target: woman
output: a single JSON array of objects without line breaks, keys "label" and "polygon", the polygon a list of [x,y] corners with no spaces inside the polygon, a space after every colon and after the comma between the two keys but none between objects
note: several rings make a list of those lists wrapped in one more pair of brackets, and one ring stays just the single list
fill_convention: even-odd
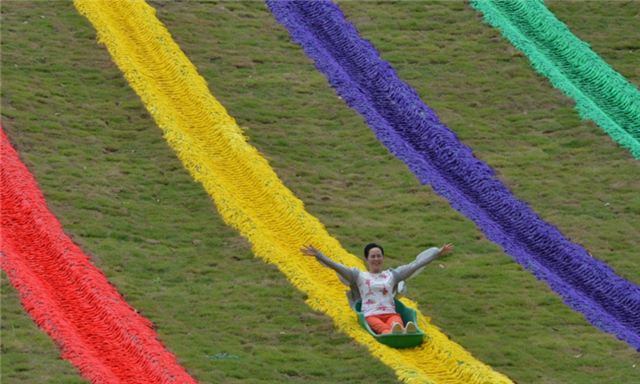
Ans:
[{"label": "woman", "polygon": [[361,309],[371,329],[377,334],[400,333],[406,332],[412,333],[417,331],[416,325],[411,322],[407,323],[405,328],[400,315],[396,313],[394,298],[396,294],[405,290],[403,281],[412,277],[421,272],[427,264],[439,257],[450,253],[455,247],[451,244],[447,244],[440,248],[431,248],[421,253],[414,262],[397,268],[383,271],[384,253],[382,246],[372,243],[365,246],[364,255],[369,271],[365,272],[357,268],[348,268],[330,259],[324,255],[312,245],[303,245],[301,251],[304,255],[313,256],[322,264],[336,271],[341,281],[350,287],[348,296],[352,309],[357,301],[361,301]]}]

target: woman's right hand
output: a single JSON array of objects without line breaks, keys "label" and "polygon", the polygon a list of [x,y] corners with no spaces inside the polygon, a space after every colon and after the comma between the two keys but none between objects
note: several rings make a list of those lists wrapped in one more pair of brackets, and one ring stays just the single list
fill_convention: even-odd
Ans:
[{"label": "woman's right hand", "polygon": [[317,249],[312,245],[311,244],[308,246],[303,244],[303,248],[300,249],[300,250],[304,255],[311,256],[318,256],[319,252],[320,253],[318,249]]}]

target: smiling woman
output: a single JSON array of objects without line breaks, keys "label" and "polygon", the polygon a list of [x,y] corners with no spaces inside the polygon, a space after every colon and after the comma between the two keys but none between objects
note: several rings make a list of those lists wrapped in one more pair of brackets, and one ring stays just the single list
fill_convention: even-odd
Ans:
[{"label": "smiling woman", "polygon": [[450,253],[455,247],[451,244],[447,244],[440,248],[431,248],[419,254],[414,262],[397,268],[383,271],[384,255],[383,247],[375,243],[370,243],[364,247],[364,255],[369,271],[365,272],[355,267],[349,268],[328,258],[312,245],[303,245],[301,251],[304,255],[313,256],[322,264],[334,270],[342,282],[351,288],[347,295],[351,306],[354,310],[358,306],[363,313],[367,323],[376,334],[382,335],[392,333],[413,333],[418,332],[415,323],[410,321],[405,325],[400,314],[396,310],[394,298],[397,293],[405,293],[404,281],[413,277],[422,271],[426,265],[439,257]]}]

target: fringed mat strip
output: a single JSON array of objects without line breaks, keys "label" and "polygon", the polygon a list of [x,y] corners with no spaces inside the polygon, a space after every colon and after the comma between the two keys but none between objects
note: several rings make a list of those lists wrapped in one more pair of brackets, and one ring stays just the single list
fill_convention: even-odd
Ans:
[{"label": "fringed mat strip", "polygon": [[486,23],[502,31],[503,36],[509,39],[514,46],[528,57],[532,65],[539,73],[548,78],[554,86],[576,101],[576,108],[583,119],[591,119],[622,146],[628,148],[636,159],[640,159],[640,91],[590,49],[590,46],[571,33],[569,29],[548,10],[541,0],[517,1],[470,0],[471,7],[482,12]]},{"label": "fringed mat strip", "polygon": [[196,383],[177,362],[174,355],[168,352],[158,340],[151,323],[132,309],[108,281],[104,274],[92,264],[90,259],[66,236],[59,222],[48,209],[46,202],[33,176],[22,162],[0,127],[1,145],[1,266],[18,292],[23,306],[37,325],[47,332],[61,350],[61,356],[77,367],[83,377],[95,383]]},{"label": "fringed mat strip", "polygon": [[[113,59],[163,131],[164,136],[195,180],[201,182],[214,201],[224,221],[250,240],[255,255],[277,265],[293,285],[308,295],[307,303],[313,308],[324,312],[333,318],[338,327],[358,342],[368,347],[372,354],[394,369],[401,379],[410,383],[511,383],[508,379],[475,359],[461,347],[451,341],[420,314],[419,325],[430,337],[419,347],[406,350],[391,349],[377,342],[357,324],[356,317],[349,307],[345,295],[345,288],[331,270],[323,267],[313,258],[302,256],[299,250],[302,244],[314,244],[330,257],[348,266],[364,267],[362,260],[346,252],[317,219],[305,212],[303,204],[282,183],[263,157],[249,144],[234,120],[210,93],[206,83],[155,16],[155,10],[142,1],[83,1],[74,2],[78,10],[90,20],[98,32],[99,41],[106,45]],[[405,300],[406,305],[415,307],[414,303]]]},{"label": "fringed mat strip", "polygon": [[268,6],[278,21],[288,29],[296,43],[300,44],[308,57],[315,61],[316,68],[325,75],[338,94],[348,105],[363,116],[378,138],[396,157],[405,162],[421,183],[431,185],[437,194],[448,199],[453,207],[477,224],[486,237],[502,247],[506,253],[547,283],[571,308],[584,314],[590,323],[624,341],[640,351],[640,287],[618,276],[605,264],[589,255],[586,250],[565,238],[556,228],[545,222],[523,202],[515,198],[488,165],[474,157],[470,148],[460,143],[455,133],[441,123],[433,110],[424,104],[414,89],[399,79],[392,66],[380,58],[378,53],[368,41],[361,38],[352,24],[346,21],[338,6],[328,1],[267,1]]}]

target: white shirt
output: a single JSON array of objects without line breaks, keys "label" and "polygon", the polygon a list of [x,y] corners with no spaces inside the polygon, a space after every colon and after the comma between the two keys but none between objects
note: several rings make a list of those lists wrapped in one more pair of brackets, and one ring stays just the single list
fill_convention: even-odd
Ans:
[{"label": "white shirt", "polygon": [[396,283],[395,279],[392,273],[388,270],[377,274],[362,271],[358,277],[358,286],[362,300],[362,311],[365,317],[396,312],[395,307],[393,289]]},{"label": "white shirt", "polygon": [[[394,273],[387,270],[379,274],[373,274],[361,270],[355,267],[349,268],[334,261],[321,253],[316,256],[317,260],[323,265],[336,271],[339,278],[343,283],[351,288],[346,294],[352,309],[358,301],[362,302],[361,311],[367,316],[390,313],[395,313],[395,303],[392,298],[395,294],[394,288],[403,281],[411,278],[420,273],[428,263],[436,259],[439,255],[439,249],[434,247],[427,250],[418,255],[412,263],[393,269]],[[406,292],[401,287],[397,287],[400,292]],[[394,275],[398,275],[398,281],[395,281]]]}]

